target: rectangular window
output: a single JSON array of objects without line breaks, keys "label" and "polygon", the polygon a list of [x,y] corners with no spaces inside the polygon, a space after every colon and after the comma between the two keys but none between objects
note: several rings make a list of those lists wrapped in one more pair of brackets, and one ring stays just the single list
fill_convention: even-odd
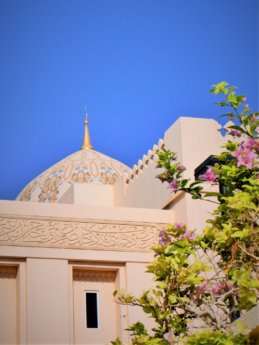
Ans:
[{"label": "rectangular window", "polygon": [[86,291],[86,327],[89,328],[98,328],[98,292],[96,291]]}]

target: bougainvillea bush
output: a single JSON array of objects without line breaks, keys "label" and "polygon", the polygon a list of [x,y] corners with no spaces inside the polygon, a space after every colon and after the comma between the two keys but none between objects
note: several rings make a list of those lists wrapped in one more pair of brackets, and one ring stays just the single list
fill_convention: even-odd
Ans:
[{"label": "bougainvillea bush", "polygon": [[[158,153],[158,166],[163,171],[157,176],[161,181],[168,184],[168,188],[173,194],[182,191],[191,194],[194,199],[213,200],[217,206],[205,229],[199,234],[182,224],[171,225],[161,231],[159,244],[154,247],[155,260],[149,264],[147,271],[153,274],[156,284],[155,288],[146,291],[138,298],[124,291],[116,291],[115,296],[120,303],[141,306],[145,312],[155,320],[156,327],[149,331],[139,321],[129,328],[132,344],[160,345],[177,344],[186,344],[190,345],[203,344],[213,345],[220,344],[233,345],[250,344],[248,333],[250,329],[230,327],[234,321],[244,312],[249,310],[257,304],[259,293],[259,243],[258,236],[259,164],[258,155],[259,149],[258,130],[259,122],[258,113],[251,112],[244,96],[236,94],[236,88],[223,82],[213,86],[210,91],[217,95],[223,96],[223,100],[216,103],[228,111],[224,116],[228,117],[227,140],[222,152],[219,156],[213,158],[213,164],[195,181],[183,178],[184,167],[177,160],[176,154],[169,150],[164,149]],[[219,192],[205,193],[206,184],[220,185]],[[116,345],[122,344],[118,338],[111,344]]]}]

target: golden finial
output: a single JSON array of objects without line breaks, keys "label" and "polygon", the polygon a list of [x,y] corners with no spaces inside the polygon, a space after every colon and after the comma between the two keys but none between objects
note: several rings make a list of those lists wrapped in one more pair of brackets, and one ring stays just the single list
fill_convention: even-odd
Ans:
[{"label": "golden finial", "polygon": [[90,134],[89,136],[88,121],[88,116],[86,112],[84,123],[85,127],[84,136],[83,144],[81,148],[82,149],[93,149],[93,146],[91,145]]}]

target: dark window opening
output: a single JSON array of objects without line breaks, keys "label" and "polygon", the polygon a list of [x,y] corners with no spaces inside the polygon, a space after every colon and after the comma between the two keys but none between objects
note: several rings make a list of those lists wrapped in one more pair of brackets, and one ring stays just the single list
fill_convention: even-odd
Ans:
[{"label": "dark window opening", "polygon": [[98,328],[98,307],[97,292],[86,292],[86,324],[87,328]]}]

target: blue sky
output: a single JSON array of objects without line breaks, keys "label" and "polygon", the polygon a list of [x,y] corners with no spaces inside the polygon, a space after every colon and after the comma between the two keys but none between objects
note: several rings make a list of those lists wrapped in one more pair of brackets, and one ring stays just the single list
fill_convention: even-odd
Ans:
[{"label": "blue sky", "polygon": [[0,173],[0,199],[14,199],[23,187],[31,180],[54,163],[79,149],[82,144],[84,111],[85,104],[89,115],[89,127],[94,148],[123,162],[131,167],[162,137],[164,132],[179,116],[206,117],[216,118],[220,113],[214,103],[216,98],[207,92],[211,84],[224,80],[239,87],[240,91],[247,95],[249,105],[255,108],[259,104],[258,89],[259,74],[258,69],[259,4],[256,0],[21,0],[0,0],[0,102],[1,106],[0,145],[1,168]]}]

